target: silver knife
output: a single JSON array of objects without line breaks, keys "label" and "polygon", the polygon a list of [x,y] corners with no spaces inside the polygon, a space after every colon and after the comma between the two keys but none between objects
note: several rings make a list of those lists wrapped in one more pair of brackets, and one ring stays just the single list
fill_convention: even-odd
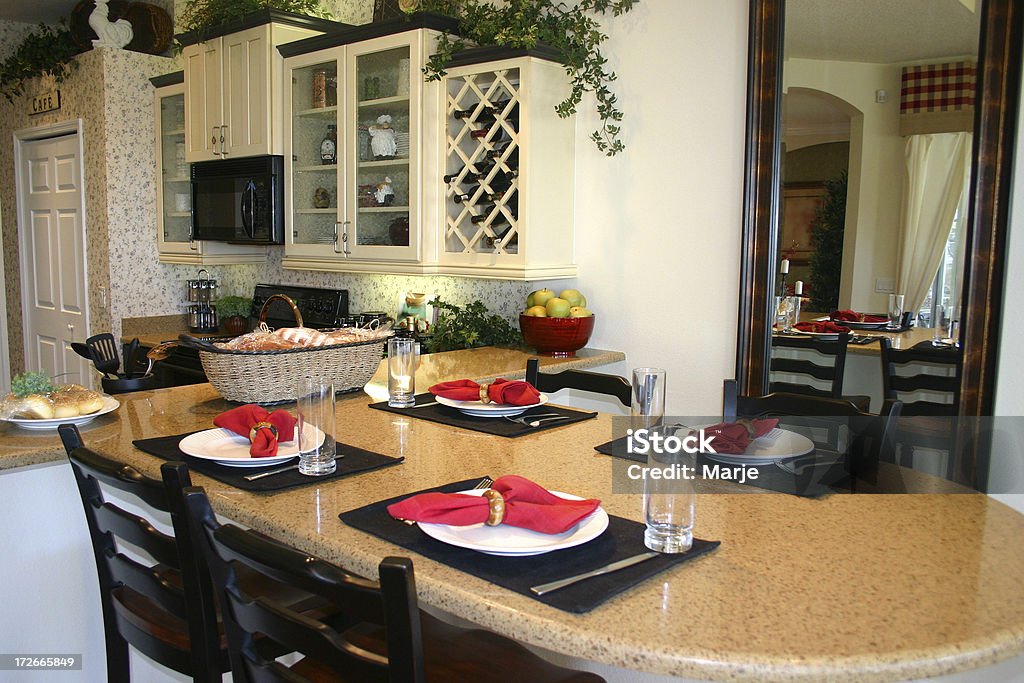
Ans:
[{"label": "silver knife", "polygon": [[243,478],[248,481],[253,481],[265,477],[289,471],[295,469],[299,466],[298,463],[294,463],[288,466],[245,476]]},{"label": "silver knife", "polygon": [[537,595],[543,595],[549,592],[554,591],[586,579],[616,571],[645,561],[659,555],[658,552],[651,551],[629,557],[606,565],[597,569],[562,579],[531,587],[530,591]]}]

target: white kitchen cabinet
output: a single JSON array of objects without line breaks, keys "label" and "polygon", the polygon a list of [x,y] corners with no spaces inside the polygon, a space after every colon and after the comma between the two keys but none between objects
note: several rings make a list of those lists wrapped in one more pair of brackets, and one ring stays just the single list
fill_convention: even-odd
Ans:
[{"label": "white kitchen cabinet", "polygon": [[[433,260],[423,243],[424,222],[436,206],[422,189],[437,180],[437,136],[424,135],[424,131],[436,131],[436,115],[432,120],[424,112],[437,110],[439,84],[423,82],[422,65],[435,43],[437,32],[417,29],[386,35],[286,59],[285,116],[290,125],[285,137],[287,230],[284,267],[298,269],[341,271],[427,273]],[[320,153],[331,126],[336,133],[336,156],[333,164]]]},{"label": "white kitchen cabinet", "polygon": [[158,180],[157,185],[157,242],[160,261],[166,263],[195,264],[210,264],[263,263],[266,259],[266,248],[213,242],[192,241],[191,190],[189,166],[186,160],[184,84],[179,74],[154,79],[155,84],[162,84],[155,89],[154,108],[156,138],[155,151]]},{"label": "white kitchen cabinet", "polygon": [[272,22],[187,45],[183,50],[185,78],[185,121],[186,161],[193,162],[222,158],[280,154],[282,147],[282,119],[280,94],[282,90],[282,59],[275,46],[321,33],[315,29]]}]

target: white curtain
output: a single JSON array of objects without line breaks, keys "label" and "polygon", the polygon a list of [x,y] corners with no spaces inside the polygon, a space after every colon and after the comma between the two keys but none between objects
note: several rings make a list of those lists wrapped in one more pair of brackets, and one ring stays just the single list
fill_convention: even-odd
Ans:
[{"label": "white curtain", "polygon": [[949,236],[958,203],[966,185],[965,181],[969,174],[971,134],[967,132],[916,135],[908,137],[905,150],[906,168],[903,187],[900,225],[901,231],[898,265],[897,291],[905,294],[904,310],[917,311],[923,303],[933,281]]}]

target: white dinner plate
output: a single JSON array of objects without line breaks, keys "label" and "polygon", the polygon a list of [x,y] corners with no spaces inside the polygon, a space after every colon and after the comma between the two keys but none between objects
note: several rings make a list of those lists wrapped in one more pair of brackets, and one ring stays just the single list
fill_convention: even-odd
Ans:
[{"label": "white dinner plate", "polygon": [[717,454],[705,453],[706,458],[729,464],[740,464],[763,463],[781,459],[797,457],[813,452],[815,448],[814,443],[807,437],[801,434],[781,428],[775,428],[767,434],[753,440],[743,454]]},{"label": "white dinner plate", "polygon": [[55,429],[62,424],[68,424],[83,425],[102,415],[109,413],[117,409],[120,404],[117,400],[109,396],[104,395],[101,409],[91,414],[60,418],[46,419],[12,418],[6,418],[7,421],[26,429],[44,430]]},{"label": "white dinner plate", "polygon": [[476,417],[494,417],[517,416],[532,408],[543,405],[549,401],[547,394],[541,394],[538,402],[530,405],[522,406],[514,406],[505,404],[483,403],[479,401],[462,401],[450,399],[440,396],[434,396],[439,404],[455,408],[464,414]]},{"label": "white dinner plate", "polygon": [[[287,461],[298,455],[298,439],[279,443],[277,456],[255,458],[250,455],[249,450],[251,445],[247,437],[242,436],[224,428],[214,428],[195,433],[183,438],[179,444],[180,450],[190,456],[215,462],[222,465],[237,467],[261,467]],[[325,436],[323,432],[308,424],[304,427],[311,435],[315,433],[319,444],[323,442]]]},{"label": "white dinner plate", "polygon": [[[601,506],[569,530],[560,534],[548,534],[508,525],[488,526],[483,523],[466,526],[455,526],[442,524],[422,523],[417,524],[426,534],[442,542],[492,555],[511,556],[529,556],[577,546],[594,539],[606,530],[610,519]],[[569,500],[583,500],[580,497],[556,491],[550,491],[556,496]],[[460,492],[470,495],[484,495],[480,489]]]},{"label": "white dinner plate", "polygon": [[888,321],[874,322],[839,321],[832,321],[837,324],[857,330],[875,330],[884,328],[888,325]]}]

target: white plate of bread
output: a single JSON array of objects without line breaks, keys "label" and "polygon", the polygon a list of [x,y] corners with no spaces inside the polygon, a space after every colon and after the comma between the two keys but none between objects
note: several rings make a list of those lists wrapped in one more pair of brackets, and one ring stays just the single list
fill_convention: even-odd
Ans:
[{"label": "white plate of bread", "polygon": [[[88,392],[96,396],[85,397],[80,401],[67,401],[67,405],[54,406],[52,401],[47,403],[41,402],[37,405],[29,404],[19,417],[2,418],[25,429],[33,429],[42,430],[55,429],[62,424],[83,425],[102,415],[115,411],[121,405],[117,400],[107,395],[96,392]],[[42,417],[27,417],[28,414],[41,415],[61,415],[50,418]],[[92,409],[92,412],[84,412]]]}]

